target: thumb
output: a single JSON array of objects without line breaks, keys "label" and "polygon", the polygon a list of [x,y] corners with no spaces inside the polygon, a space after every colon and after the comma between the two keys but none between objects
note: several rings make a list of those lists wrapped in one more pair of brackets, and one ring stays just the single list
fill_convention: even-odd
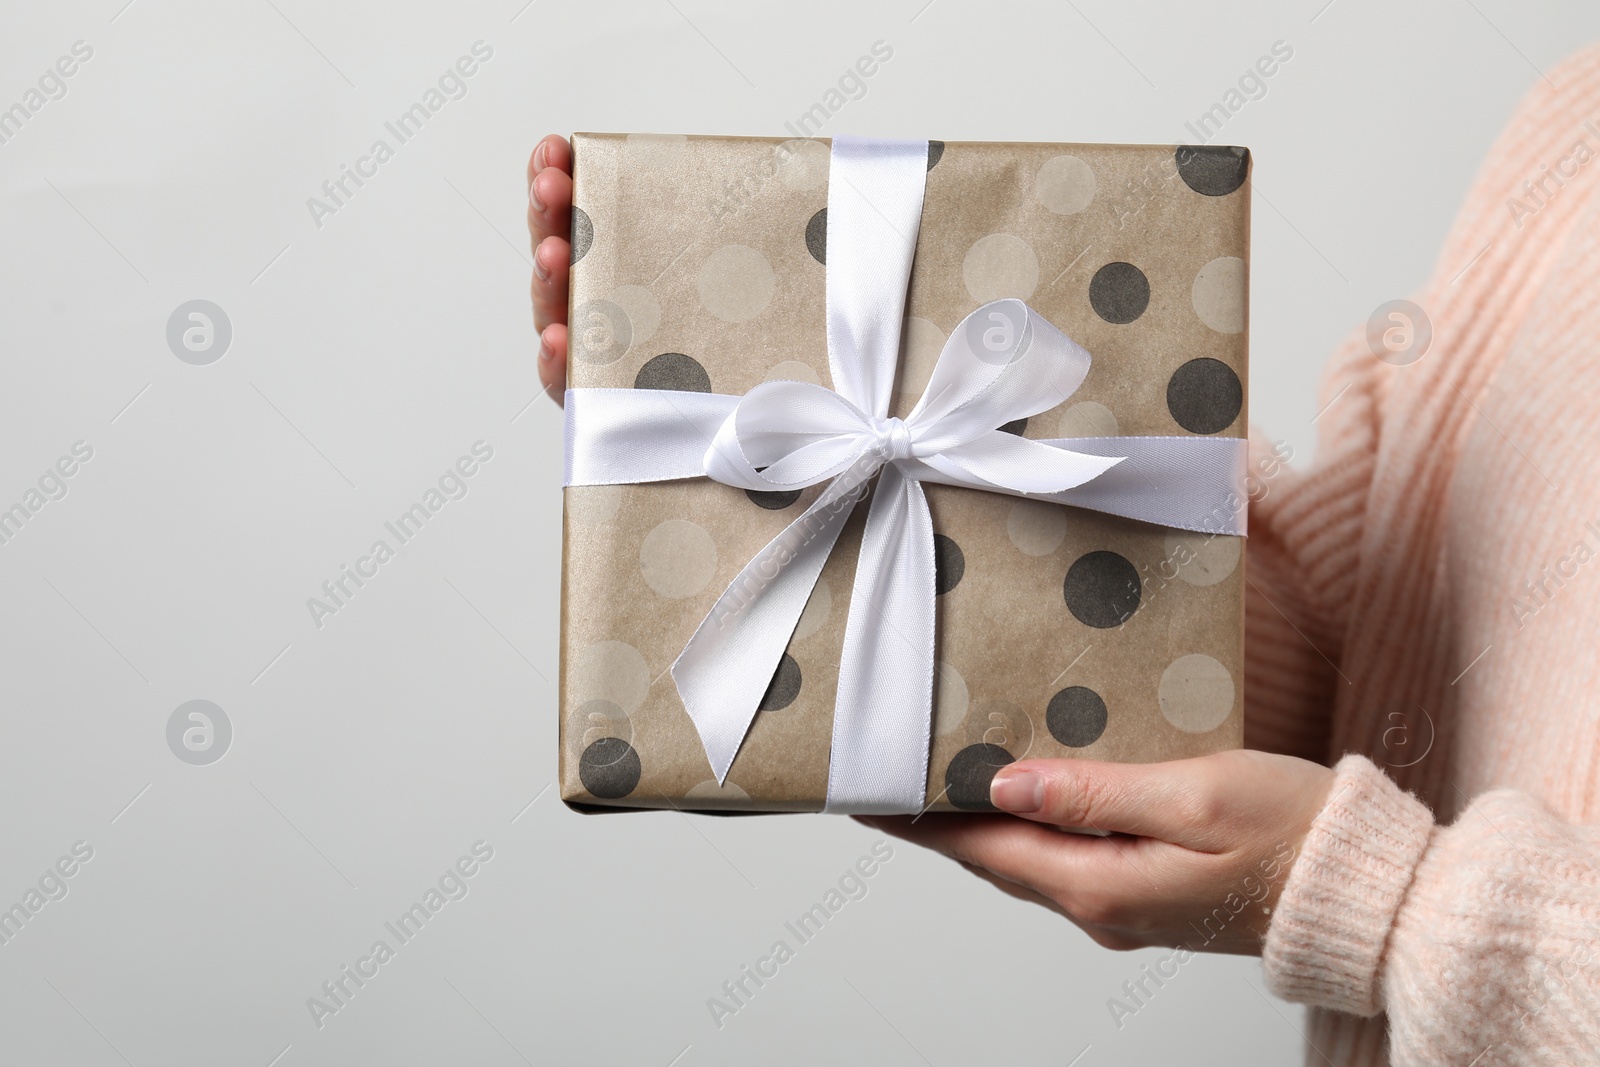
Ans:
[{"label": "thumb", "polygon": [[1200,847],[1204,829],[1204,812],[1211,806],[1206,774],[1196,765],[1206,763],[1204,758],[1157,764],[1125,764],[1076,759],[1043,759],[1018,761],[999,770],[991,783],[991,801],[996,808],[1021,817],[1067,829],[1150,837],[1189,847]]}]

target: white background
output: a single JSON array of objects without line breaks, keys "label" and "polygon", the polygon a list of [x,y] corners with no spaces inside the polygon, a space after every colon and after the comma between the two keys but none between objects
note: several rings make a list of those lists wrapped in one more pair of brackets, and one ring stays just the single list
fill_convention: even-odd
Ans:
[{"label": "white background", "polygon": [[[538,396],[527,297],[524,162],[539,133],[581,130],[780,134],[880,38],[895,54],[823,132],[993,140],[1172,142],[1279,39],[1295,53],[1216,138],[1255,151],[1251,404],[1255,422],[1309,458],[1324,356],[1378,305],[1419,286],[1473,172],[1522,92],[1600,29],[1600,7],[1487,0],[1181,3],[810,2],[784,5],[683,0],[319,4],[303,0],[10,3],[0,26],[0,108],[13,104],[80,39],[94,54],[0,152],[0,507],[10,507],[80,439],[93,456],[0,552],[0,906],[10,906],[79,839],[95,854],[0,953],[0,1063],[98,1065],[935,1063],[1221,1064],[1299,1062],[1301,1010],[1267,999],[1256,960],[1195,959],[1118,1029],[1106,1002],[1161,952],[1119,955],[908,845],[720,1031],[705,1004],[876,840],[860,825],[836,818],[696,819],[670,814],[582,818],[554,796],[560,435],[556,409]],[[469,887],[319,1030],[305,1004],[479,839],[495,850]],[[480,439],[495,453],[450,505],[318,630],[305,602]],[[305,204],[479,39],[494,55],[412,141],[319,228]],[[225,758],[206,767],[179,761],[164,732],[174,708],[197,697],[223,707],[235,731]],[[234,331],[228,352],[208,367],[180,362],[165,342],[169,314],[197,297],[222,306]]]}]

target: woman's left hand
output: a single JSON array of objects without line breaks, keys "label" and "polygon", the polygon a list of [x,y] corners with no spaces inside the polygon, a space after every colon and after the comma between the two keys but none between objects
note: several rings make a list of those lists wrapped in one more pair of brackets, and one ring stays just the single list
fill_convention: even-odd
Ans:
[{"label": "woman's left hand", "polygon": [[[990,787],[993,804],[1009,814],[940,814],[858,817],[869,826],[944,853],[1012,896],[1039,903],[1065,916],[1105,947],[1119,949],[1159,946],[1259,955],[1272,910],[1310,824],[1326,802],[1335,772],[1310,761],[1258,751],[1241,750],[1158,764],[1124,764],[1072,759],[1026,759],[1001,768]],[[1110,836],[1062,832],[1070,826]]]}]

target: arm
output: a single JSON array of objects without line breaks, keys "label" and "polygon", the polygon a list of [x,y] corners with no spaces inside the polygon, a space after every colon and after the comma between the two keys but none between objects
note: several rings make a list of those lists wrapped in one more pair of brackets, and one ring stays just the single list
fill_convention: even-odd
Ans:
[{"label": "arm", "polygon": [[1315,819],[1279,900],[1262,952],[1269,987],[1286,999],[1363,1015],[1388,1011],[1392,1054],[1395,1063],[1581,1063],[1600,1047],[1600,828],[1572,825],[1550,815],[1525,793],[1501,789],[1478,795],[1452,825],[1438,827],[1430,811],[1365,759],[1352,754],[1339,763],[1329,801]]},{"label": "arm", "polygon": [[1343,657],[1370,500],[1384,442],[1384,417],[1395,367],[1378,360],[1369,349],[1364,326],[1350,335],[1330,359],[1319,386],[1316,463],[1307,469],[1286,466],[1293,448],[1270,440],[1260,427],[1251,426],[1251,503],[1246,547],[1245,746],[1325,763],[1330,757],[1332,712],[1338,689],[1350,683],[1337,666]]},{"label": "arm", "polygon": [[1286,466],[1287,444],[1272,444],[1254,427],[1251,436],[1251,471],[1263,472],[1252,486],[1249,536],[1246,542],[1246,613],[1244,708],[1246,747],[1321,762],[1327,758],[1332,710],[1337,686],[1345,684],[1336,666],[1342,651],[1342,636],[1366,496],[1372,475],[1375,431],[1365,431],[1356,409],[1371,405],[1371,377],[1343,391],[1325,417],[1331,419],[1335,408],[1346,406],[1340,426],[1319,444],[1325,458],[1309,473]]},{"label": "arm", "polygon": [[[1350,756],[1339,764],[1329,803],[1313,822],[1263,945],[1265,971],[1272,988],[1289,999],[1360,1015],[1386,1011],[1395,1063],[1582,1062],[1600,1048],[1600,857],[1600,831],[1579,824],[1592,809],[1593,771],[1583,701],[1542,695],[1537,670],[1520,674],[1532,691],[1503,691],[1468,702],[1477,716],[1571,721],[1575,746],[1549,753],[1551,794],[1568,798],[1558,818],[1531,793],[1499,789],[1468,797],[1496,781],[1492,768],[1451,784],[1452,767],[1430,772],[1433,802],[1460,812],[1445,826],[1365,758]],[[1365,601],[1407,561],[1436,560],[1451,549],[1446,525],[1409,504],[1491,485],[1492,475],[1456,462],[1468,434],[1488,425],[1481,394],[1525,388],[1549,390],[1551,411],[1582,421],[1583,367],[1593,346],[1574,316],[1590,308],[1596,271],[1592,248],[1593,175],[1530,212],[1527,181],[1572,152],[1600,101],[1600,49],[1590,47],[1537,82],[1488,156],[1419,301],[1433,317],[1435,347],[1420,364],[1394,368],[1367,357],[1378,392],[1356,394],[1373,414],[1352,429],[1372,438],[1368,521],[1353,543],[1362,543],[1347,580],[1369,595],[1326,597],[1328,605]],[[1550,660],[1553,635],[1547,631],[1516,652],[1525,663]],[[1548,367],[1565,356],[1571,377],[1528,381],[1528,362]],[[1481,603],[1460,606],[1445,623],[1465,627],[1488,614]],[[1374,652],[1335,659],[1359,681]],[[1495,762],[1478,743],[1466,766]],[[1339,358],[1363,354],[1364,338],[1354,338]],[[1516,509],[1498,499],[1484,502],[1516,519]],[[1594,482],[1571,488],[1592,503]],[[1327,414],[1345,418],[1345,396]],[[1353,370],[1336,362],[1329,379]],[[1341,633],[1359,632],[1344,618]]]}]

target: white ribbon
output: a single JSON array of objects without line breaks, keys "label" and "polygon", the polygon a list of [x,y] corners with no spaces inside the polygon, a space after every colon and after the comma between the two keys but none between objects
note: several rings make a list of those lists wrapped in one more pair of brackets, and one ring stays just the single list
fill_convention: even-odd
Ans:
[{"label": "white ribbon", "polygon": [[928,142],[856,139],[833,138],[827,219],[826,318],[832,389],[797,381],[763,382],[743,396],[648,389],[576,389],[566,391],[566,485],[619,484],[704,477],[749,490],[783,491],[827,483],[813,504],[751,560],[719,598],[672,666],[672,675],[719,783],[725,779],[841,529],[877,475],[854,580],[839,673],[825,811],[860,813],[914,813],[923,807],[928,769],[935,662],[935,574],[933,532],[922,483],[934,482],[1054,501],[1176,528],[1236,536],[1245,533],[1245,440],[1207,437],[1112,437],[1030,440],[996,428],[1055,407],[1080,387],[1092,357],[1020,300],[998,300],[976,309],[951,332],[920,400],[903,421],[890,415],[906,290],[920,223]]}]

